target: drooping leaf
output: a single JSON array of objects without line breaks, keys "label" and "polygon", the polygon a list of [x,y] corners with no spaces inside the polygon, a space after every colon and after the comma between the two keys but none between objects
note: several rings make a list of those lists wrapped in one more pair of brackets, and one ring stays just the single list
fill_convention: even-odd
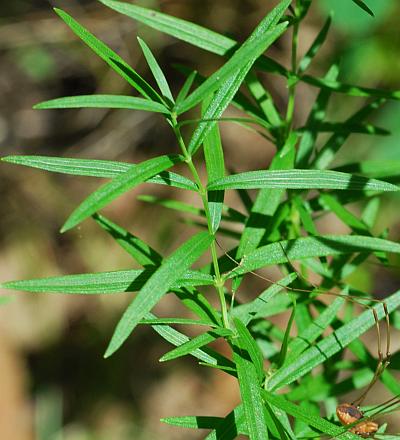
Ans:
[{"label": "drooping leaf", "polygon": [[162,264],[146,282],[140,291],[124,313],[118,324],[105,354],[105,357],[109,357],[121,346],[131,333],[136,326],[171,287],[207,249],[213,240],[212,236],[205,232],[201,232],[194,236],[183,244],[177,250],[164,260]]},{"label": "drooping leaf", "polygon": [[83,201],[74,211],[67,220],[61,230],[63,232],[69,230],[83,221],[124,193],[153,176],[171,167],[182,160],[181,156],[171,155],[164,155],[146,161],[132,167],[123,174],[115,178],[110,182],[103,185]]}]

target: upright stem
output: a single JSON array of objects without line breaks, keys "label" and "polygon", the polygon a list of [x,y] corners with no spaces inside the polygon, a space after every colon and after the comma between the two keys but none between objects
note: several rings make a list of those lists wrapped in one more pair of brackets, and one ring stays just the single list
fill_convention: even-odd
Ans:
[{"label": "upright stem", "polygon": [[[199,189],[199,193],[202,200],[207,222],[209,234],[214,235],[212,228],[212,222],[209,205],[207,197],[207,190],[202,182],[195,166],[193,163],[192,158],[187,149],[179,128],[177,124],[177,120],[175,116],[172,117],[172,126],[182,152],[185,158],[187,164]],[[211,244],[211,252],[215,276],[215,286],[218,293],[220,304],[223,323],[225,328],[230,328],[227,306],[224,291],[224,280],[221,276],[218,260],[216,245],[215,240]]]}]

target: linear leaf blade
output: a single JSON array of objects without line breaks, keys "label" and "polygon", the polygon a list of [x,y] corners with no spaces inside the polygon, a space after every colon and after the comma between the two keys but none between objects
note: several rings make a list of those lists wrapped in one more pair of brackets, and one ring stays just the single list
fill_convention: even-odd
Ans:
[{"label": "linear leaf blade", "polygon": [[232,271],[229,276],[230,278],[270,265],[287,263],[289,257],[291,261],[324,256],[357,253],[372,253],[378,251],[400,253],[400,244],[392,241],[367,236],[347,235],[324,235],[312,237],[304,237],[286,241],[282,241],[262,246],[248,254],[244,255],[240,265]]},{"label": "linear leaf blade", "polygon": [[246,348],[246,343],[240,335],[234,338],[233,347],[233,359],[236,364],[241,397],[248,429],[248,433],[250,440],[267,440],[269,436],[265,415],[265,409],[263,399],[261,394],[262,390],[256,367],[250,359],[249,354]]},{"label": "linear leaf blade", "polygon": [[229,336],[233,333],[230,330],[222,328],[217,328],[197,336],[165,354],[160,358],[160,362],[169,361],[190,354],[194,351],[200,348],[209,344],[217,339],[222,336],[223,337]]},{"label": "linear leaf blade", "polygon": [[148,280],[124,313],[116,328],[105,354],[105,358],[111,356],[124,342],[129,336],[136,326],[171,287],[207,249],[214,238],[206,232],[201,232],[192,237],[171,254]]},{"label": "linear leaf blade", "polygon": [[374,179],[370,179],[360,176],[328,170],[313,170],[293,169],[291,170],[262,170],[240,173],[221,178],[209,183],[207,187],[208,190],[239,189],[274,188],[297,189],[329,189],[348,190],[399,191],[398,187],[392,184],[382,181]]},{"label": "linear leaf blade", "polygon": [[[291,383],[306,374],[318,365],[319,365],[338,352],[365,333],[367,330],[375,325],[375,321],[374,316],[370,309],[366,311],[338,329],[332,334],[323,338],[320,342],[304,351],[300,356],[296,357],[293,361],[276,372],[268,383],[269,390],[275,390]],[[385,299],[386,306],[390,314],[400,306],[400,291],[398,291]],[[384,318],[385,314],[381,303],[373,306],[379,319]]]},{"label": "linear leaf blade", "polygon": [[148,64],[151,70],[160,90],[164,97],[168,98],[173,104],[174,99],[169,86],[165,76],[162,70],[153,54],[147,44],[141,38],[137,37],[142,50]]},{"label": "linear leaf blade", "polygon": [[[1,287],[5,289],[17,290],[38,293],[54,293],[77,294],[110,294],[126,292],[134,292],[140,290],[148,280],[154,273],[155,269],[135,270],[125,270],[106,272],[70,275],[55,277],[42,278],[27,280],[11,281],[2,283]],[[171,290],[180,287],[191,287],[199,285],[212,285],[214,280],[212,276],[198,271],[188,271],[171,286]]]},{"label": "linear leaf blade", "polygon": [[[125,173],[136,165],[131,163],[103,160],[89,159],[67,158],[44,156],[16,155],[18,156],[8,156],[1,159],[2,161],[19,165],[27,166],[52,172],[82,176],[106,178],[113,178]],[[157,175],[146,180],[147,182],[161,184],[194,191],[198,190],[195,183],[183,176],[169,171],[164,171]]]},{"label": "linear leaf blade", "polygon": [[108,204],[114,199],[160,172],[166,170],[182,160],[181,156],[171,155],[164,155],[146,161],[131,168],[123,174],[117,177],[110,182],[105,184],[86,198],[74,211],[67,220],[61,230],[63,232],[67,231],[80,223]]},{"label": "linear leaf blade", "polygon": [[270,45],[282,34],[288,23],[277,24],[279,20],[290,3],[290,0],[282,0],[260,23],[249,37],[223,66],[205,81],[190,95],[185,100],[181,105],[176,108],[177,113],[182,113],[193,107],[203,99],[219,88],[221,82],[224,82],[236,72],[242,69],[251,62],[251,66],[255,61],[266,49]]},{"label": "linear leaf blade", "polygon": [[55,11],[60,17],[81,40],[83,41],[101,58],[115,71],[123,78],[143,96],[152,101],[162,102],[161,98],[153,88],[127,63],[118,55],[100,40],[97,38],[75,20],[71,16],[61,9],[55,8]]},{"label": "linear leaf blade", "polygon": [[35,105],[33,109],[61,109],[84,108],[112,108],[121,109],[140,110],[168,114],[171,112],[161,103],[138,97],[119,95],[103,95],[97,94],[95,95],[84,95],[64,97],[43,102]]}]

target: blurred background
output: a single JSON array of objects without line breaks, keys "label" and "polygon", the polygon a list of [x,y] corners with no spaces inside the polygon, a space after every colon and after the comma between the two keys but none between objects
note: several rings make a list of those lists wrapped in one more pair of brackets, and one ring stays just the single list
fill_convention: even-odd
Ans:
[{"label": "blurred background", "polygon": [[[197,363],[189,358],[160,365],[158,358],[170,348],[151,329],[139,328],[124,346],[110,359],[104,360],[102,356],[115,326],[131,295],[85,297],[1,292],[0,316],[0,438],[10,440],[196,439],[201,437],[186,430],[172,429],[158,421],[161,417],[192,414],[225,415],[239,400],[236,383],[218,372],[194,367]],[[221,59],[149,29],[90,0],[15,0],[0,3],[0,135],[1,155],[28,154],[104,159],[138,162],[161,153],[176,152],[177,147],[171,132],[161,117],[142,112],[97,110],[32,111],[33,104],[49,99],[69,95],[101,93],[129,94],[129,87],[77,38],[53,12],[52,7],[63,8],[115,50],[151,82],[151,77],[135,38],[139,34],[153,50],[176,92],[185,80],[173,67],[174,63],[185,63],[206,75],[221,66]],[[57,231],[77,204],[100,184],[101,180],[52,174],[4,163],[0,167],[0,280],[8,280],[131,268],[132,260],[89,220],[79,228],[62,235]],[[310,72],[322,76],[333,61],[340,59],[343,81],[373,87],[400,89],[400,3],[395,0],[365,1],[377,15],[373,20],[348,0],[314,0],[311,11],[300,31],[300,55],[306,51],[331,10],[335,12],[333,30]],[[112,219],[148,242],[162,253],[171,252],[182,240],[182,235],[193,233],[193,226],[183,225],[179,215],[137,200],[138,193],[195,203],[186,192],[148,185],[138,188],[117,200],[105,211]],[[201,24],[242,41],[276,1],[240,0],[146,0],[135,2]],[[392,131],[390,137],[351,136],[338,159],[339,164],[368,159],[400,159],[400,105],[391,101],[372,117],[372,121]],[[235,125],[224,123],[221,127],[228,166],[239,171],[260,168],[260,163],[267,165],[275,150],[258,136]],[[398,288],[398,276],[394,270],[382,277],[379,267],[371,267],[360,275],[360,285],[367,291],[391,292]],[[387,196],[376,230],[391,228],[390,238],[399,237],[398,198]],[[333,100],[329,113],[335,121],[343,119],[362,104],[362,100],[337,95]],[[304,122],[317,90],[301,84],[298,89],[297,124]],[[281,78],[267,75],[263,78],[281,109],[285,109],[287,92]],[[287,34],[268,53],[288,67],[290,43]],[[163,316],[176,316],[177,303],[169,296],[156,309]],[[341,233],[348,230],[334,218],[320,227],[325,231]],[[254,286],[261,290],[260,280],[254,280]]]}]

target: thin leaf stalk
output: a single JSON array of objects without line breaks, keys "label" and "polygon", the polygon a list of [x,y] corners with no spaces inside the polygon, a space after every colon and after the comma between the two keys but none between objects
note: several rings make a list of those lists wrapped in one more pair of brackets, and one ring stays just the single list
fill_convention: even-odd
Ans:
[{"label": "thin leaf stalk", "polygon": [[[214,235],[212,228],[212,222],[207,195],[207,190],[201,180],[198,172],[187,149],[180,130],[176,116],[172,115],[171,121],[173,130],[178,141],[178,143],[185,158],[187,164],[199,189],[198,191],[202,200],[207,222],[208,230],[210,235]],[[224,285],[225,281],[221,274],[218,261],[218,258],[215,240],[212,242],[210,247],[215,275],[215,287],[217,291],[220,303],[223,324],[225,328],[230,329],[230,325],[227,306],[224,291]]]}]

